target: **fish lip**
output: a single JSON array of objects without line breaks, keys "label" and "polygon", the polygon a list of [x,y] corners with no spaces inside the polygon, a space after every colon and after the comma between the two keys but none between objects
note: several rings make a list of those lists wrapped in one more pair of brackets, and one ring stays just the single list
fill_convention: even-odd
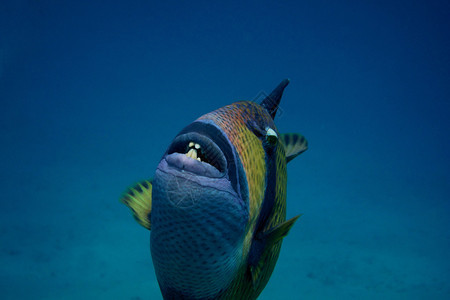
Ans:
[{"label": "fish lip", "polygon": [[178,153],[173,153],[166,156],[165,159],[169,168],[175,169],[182,172],[188,172],[198,176],[202,176],[212,178],[221,178],[225,175],[214,167],[204,162],[198,161],[190,157],[188,157],[184,154]]},{"label": "fish lip", "polygon": [[[165,159],[170,167],[193,173],[197,175],[217,178],[224,177],[227,172],[227,162],[223,152],[213,140],[206,136],[196,132],[189,132],[177,136],[169,147],[166,154]],[[190,141],[200,145],[201,149],[201,154],[203,157],[202,162],[185,155],[189,147]]]}]

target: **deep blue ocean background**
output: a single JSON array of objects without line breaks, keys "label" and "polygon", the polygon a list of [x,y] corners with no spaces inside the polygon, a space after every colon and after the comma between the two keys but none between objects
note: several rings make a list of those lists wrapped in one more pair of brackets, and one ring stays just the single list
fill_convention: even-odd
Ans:
[{"label": "deep blue ocean background", "polygon": [[178,131],[204,113],[238,100],[252,100],[262,93],[269,93],[283,78],[290,78],[276,122],[280,132],[301,132],[309,141],[310,149],[288,165],[288,217],[304,213],[285,240],[278,264],[260,299],[450,299],[450,116],[450,1],[259,1],[215,3],[208,1],[19,1],[0,2],[0,128],[1,134],[0,299],[161,299],[151,260],[149,248],[149,233],[135,222],[126,207],[117,201],[124,190],[136,181],[152,177],[160,157]]}]

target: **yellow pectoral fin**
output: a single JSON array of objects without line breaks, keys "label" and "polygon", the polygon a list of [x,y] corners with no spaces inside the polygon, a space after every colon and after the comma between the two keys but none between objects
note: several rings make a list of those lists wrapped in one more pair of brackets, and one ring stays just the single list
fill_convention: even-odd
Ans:
[{"label": "yellow pectoral fin", "polygon": [[150,230],[151,228],[150,218],[152,202],[152,185],[150,180],[139,182],[139,183],[133,187],[128,189],[125,194],[121,197],[120,201],[130,208],[136,221],[142,226]]},{"label": "yellow pectoral fin", "polygon": [[286,156],[287,162],[291,161],[291,160],[308,149],[308,143],[306,139],[300,134],[296,133],[289,133],[287,134],[282,134],[281,136],[281,140],[282,140],[285,147]]}]

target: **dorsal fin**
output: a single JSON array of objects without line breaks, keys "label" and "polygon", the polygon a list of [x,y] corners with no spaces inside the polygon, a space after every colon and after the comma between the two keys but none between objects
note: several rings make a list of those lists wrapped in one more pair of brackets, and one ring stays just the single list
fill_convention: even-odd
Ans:
[{"label": "dorsal fin", "polygon": [[272,117],[272,119],[274,119],[278,108],[279,106],[282,95],[285,88],[289,83],[289,79],[284,79],[271,93],[271,94],[264,99],[261,103],[261,107],[262,105],[268,112]]},{"label": "dorsal fin", "polygon": [[130,208],[133,213],[134,217],[139,224],[149,230],[151,229],[150,217],[152,202],[152,185],[150,180],[146,180],[141,182],[140,182],[133,187],[128,189],[125,193],[121,198],[120,201]]},{"label": "dorsal fin", "polygon": [[297,156],[302,153],[308,149],[308,143],[304,136],[300,134],[296,133],[289,133],[285,134],[281,134],[281,139],[282,140],[285,147],[286,157],[287,162],[289,162]]}]

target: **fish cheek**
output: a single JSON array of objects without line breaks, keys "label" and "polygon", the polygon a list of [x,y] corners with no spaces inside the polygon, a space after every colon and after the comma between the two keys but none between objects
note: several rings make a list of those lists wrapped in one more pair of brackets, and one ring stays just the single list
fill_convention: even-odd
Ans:
[{"label": "fish cheek", "polygon": [[153,262],[158,280],[163,289],[170,288],[187,294],[196,299],[212,298],[229,284],[234,278],[242,263],[242,246],[248,215],[241,205],[242,200],[238,198],[229,181],[225,179],[212,179],[206,182],[187,180],[181,177],[186,173],[178,176],[157,170],[153,186],[154,204],[152,212],[151,250]]},{"label": "fish cheek", "polygon": [[[157,188],[159,188],[159,195],[160,200],[165,201],[176,207],[181,208],[188,208],[196,205],[197,200],[200,193],[202,193],[202,186],[196,184],[192,184],[192,181],[184,177],[180,177],[172,175],[165,174],[161,179],[162,180],[157,180],[157,183],[161,182],[161,185],[157,185]],[[157,201],[159,199],[154,199]]]}]

